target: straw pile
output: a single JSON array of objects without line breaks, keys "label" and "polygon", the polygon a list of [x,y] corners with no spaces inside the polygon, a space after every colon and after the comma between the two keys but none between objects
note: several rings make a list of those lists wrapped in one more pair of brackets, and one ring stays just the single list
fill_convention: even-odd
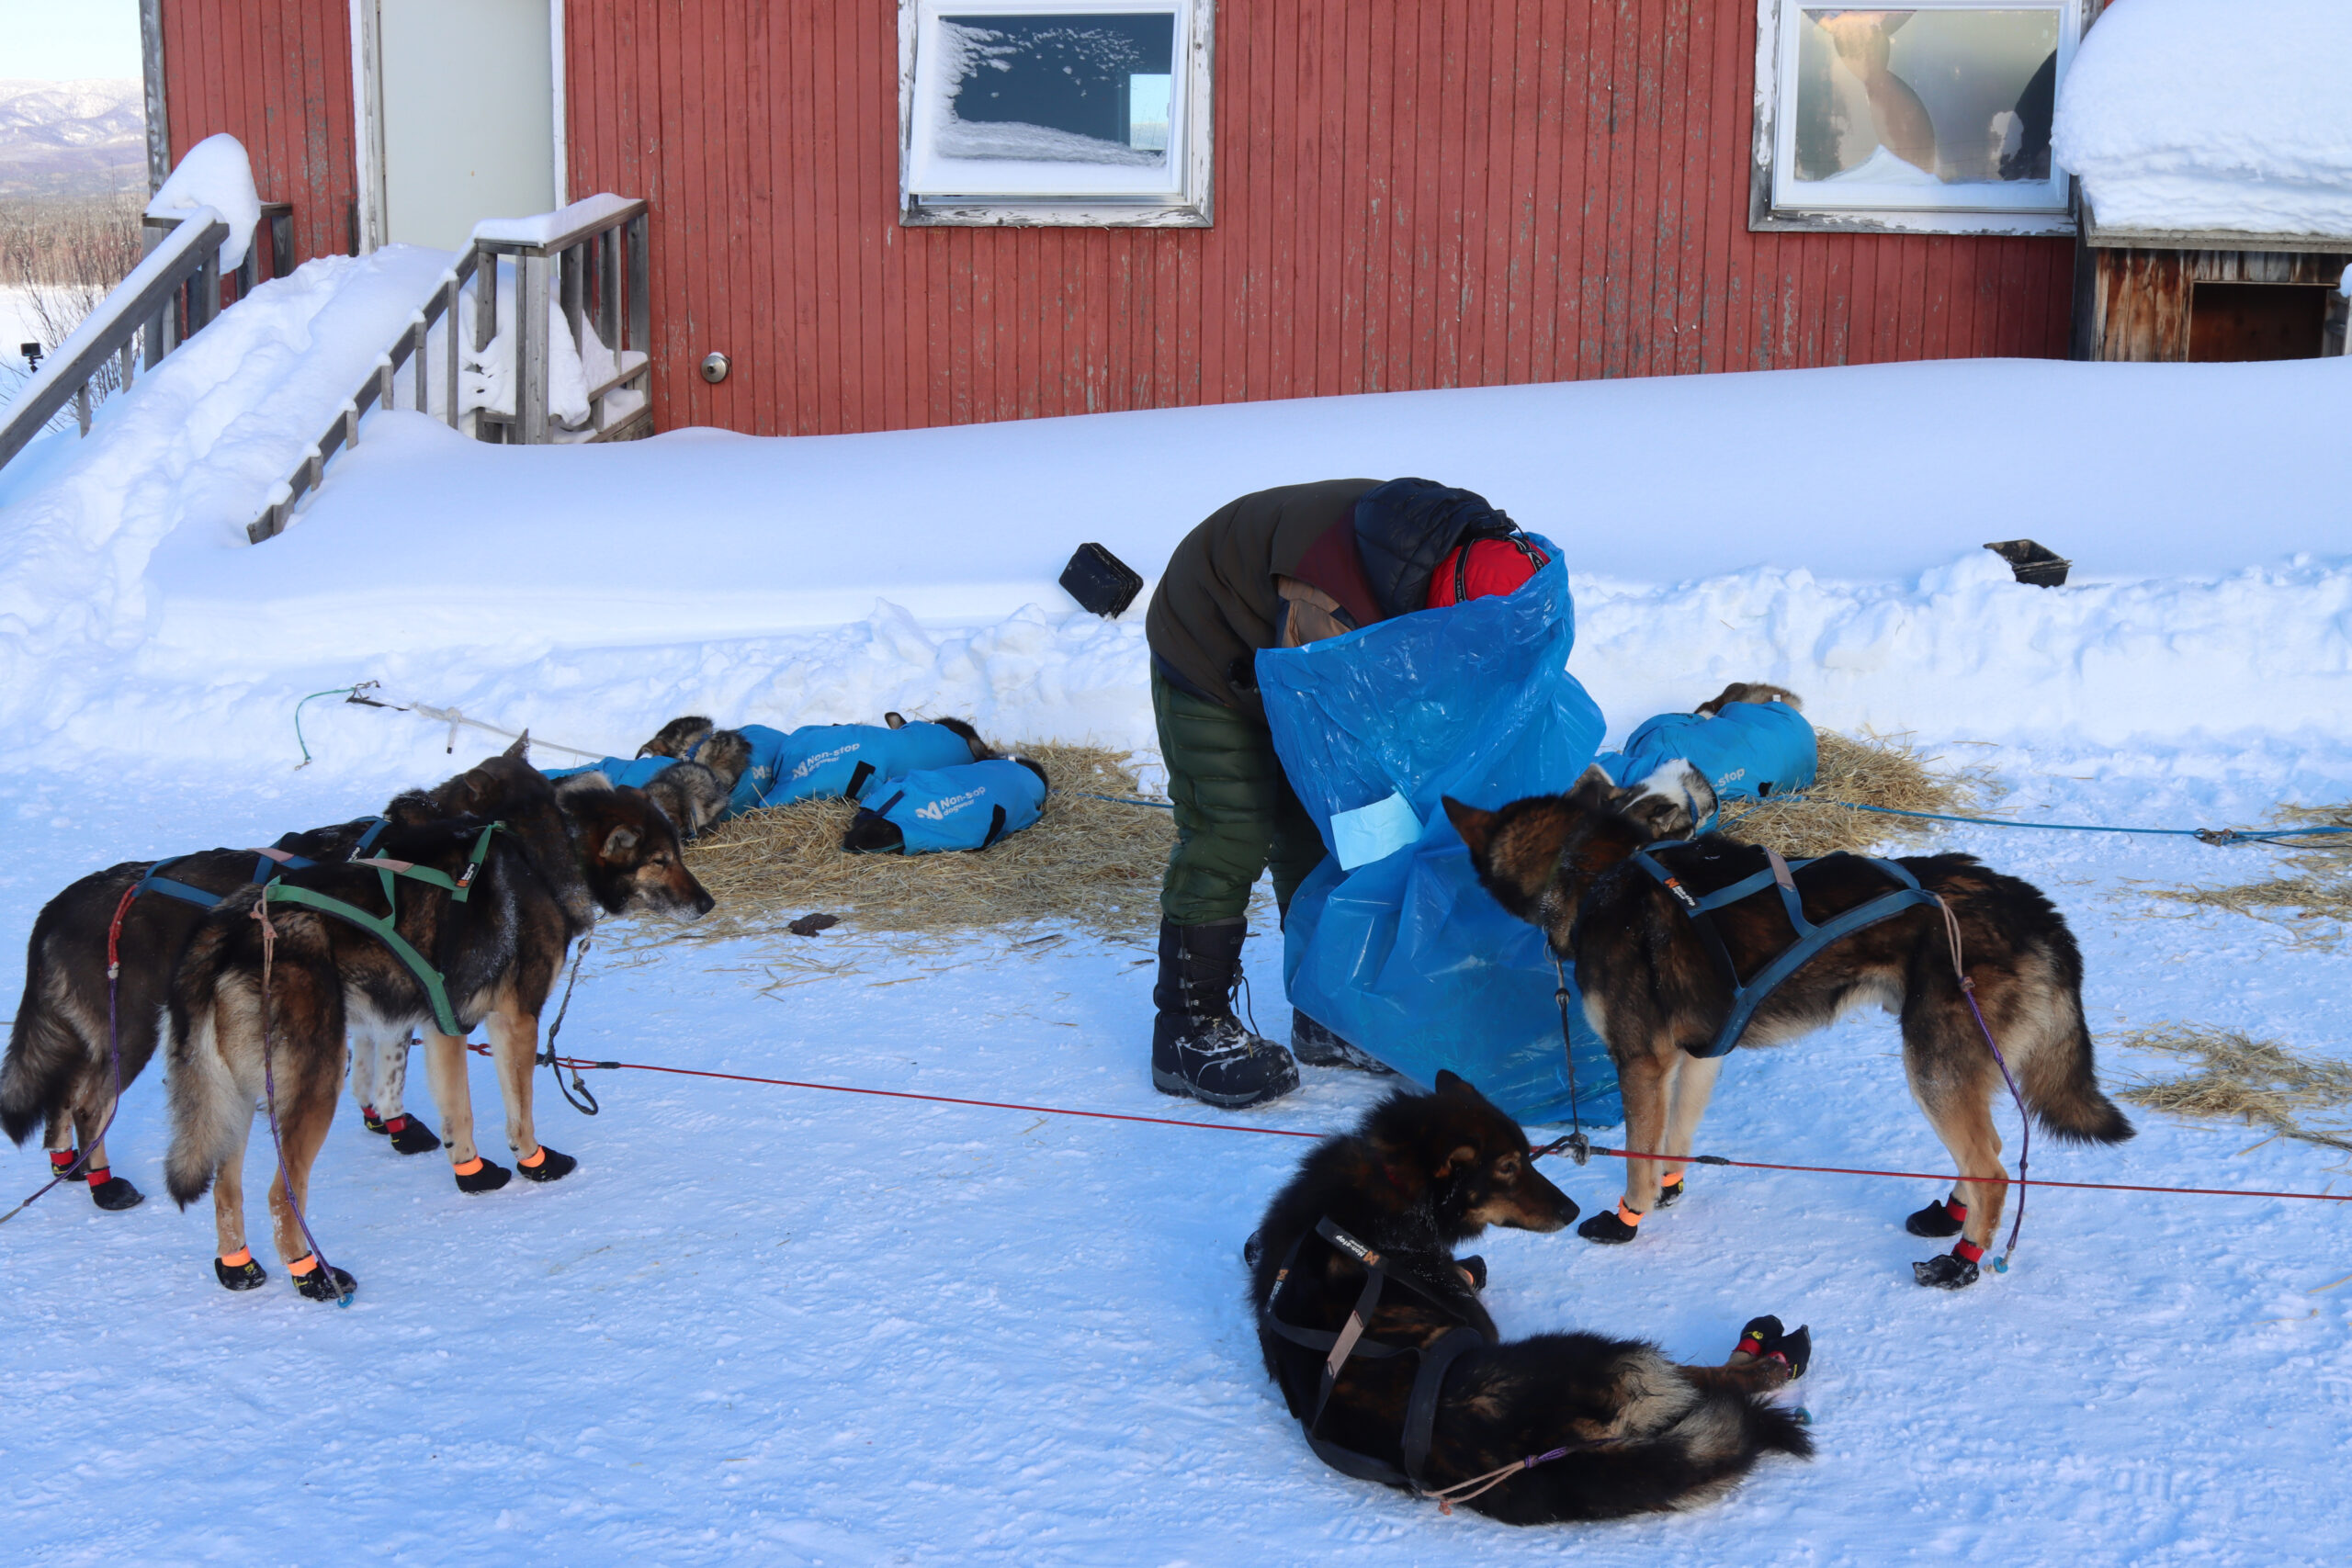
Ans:
[{"label": "straw pile", "polygon": [[[2149,887],[2151,896],[2191,908],[2226,909],[2280,926],[2301,942],[2324,942],[2352,927],[2352,832],[2282,844],[2291,874],[2218,886]],[[2352,804],[2319,807],[2282,807],[2267,826],[2277,828],[2324,826],[2352,828]]]},{"label": "straw pile", "polygon": [[2311,1125],[2302,1115],[2352,1104],[2352,1065],[2301,1058],[2274,1042],[2257,1041],[2234,1031],[2174,1025],[2128,1034],[2113,1042],[2155,1051],[2198,1064],[2198,1070],[2166,1081],[2144,1078],[2121,1090],[2119,1098],[2154,1110],[2188,1117],[2239,1120],[2248,1126],[2267,1126],[2274,1134],[2339,1150],[2352,1151],[2352,1124]]},{"label": "straw pile", "polygon": [[687,848],[687,864],[718,901],[718,909],[695,932],[715,937],[778,931],[795,918],[814,912],[834,913],[863,932],[929,933],[1027,925],[1072,926],[1111,939],[1148,936],[1159,923],[1158,886],[1175,835],[1170,813],[1148,807],[1098,800],[1075,792],[1136,797],[1139,781],[1116,753],[1095,748],[1040,744],[1013,748],[1043,764],[1053,785],[1037,823],[979,853],[853,856],[840,848],[857,807],[845,799],[812,800],[748,814],[716,828]]},{"label": "straw pile", "polygon": [[1818,770],[1816,781],[1801,797],[1738,803],[1725,807],[1719,826],[1730,838],[1774,849],[1792,859],[1864,851],[1889,841],[1925,838],[1938,823],[1847,809],[1838,802],[1938,813],[1974,813],[1998,794],[1984,768],[1939,766],[1944,758],[1921,754],[1904,736],[1886,737],[1868,732],[1860,738],[1817,730]]}]

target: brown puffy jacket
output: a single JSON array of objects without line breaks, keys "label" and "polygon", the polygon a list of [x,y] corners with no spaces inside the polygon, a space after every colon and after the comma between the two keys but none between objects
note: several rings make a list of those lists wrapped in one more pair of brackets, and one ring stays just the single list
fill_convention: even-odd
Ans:
[{"label": "brown puffy jacket", "polygon": [[1358,558],[1354,536],[1355,502],[1384,480],[1345,479],[1275,488],[1243,496],[1213,513],[1179,543],[1157,587],[1147,614],[1147,637],[1158,668],[1182,689],[1258,717],[1262,713],[1253,670],[1256,651],[1282,641],[1283,597],[1278,580],[1288,579],[1312,585],[1360,625],[1382,618]]}]

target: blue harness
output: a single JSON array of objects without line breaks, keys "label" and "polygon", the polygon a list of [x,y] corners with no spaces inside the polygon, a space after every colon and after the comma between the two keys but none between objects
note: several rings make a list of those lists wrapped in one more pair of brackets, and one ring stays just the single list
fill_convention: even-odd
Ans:
[{"label": "blue harness", "polygon": [[[228,895],[214,895],[161,874],[167,868],[189,857],[182,854],[154,863],[133,889],[132,898],[153,891],[209,909],[223,902]],[[307,868],[319,863],[310,858],[277,849],[252,851],[257,861],[249,879],[249,885],[269,885],[285,870]],[[376,818],[352,851],[351,859],[366,855],[388,824],[386,818]]]},{"label": "blue harness", "polygon": [[[1684,1049],[1702,1060],[1724,1056],[1739,1043],[1756,1011],[1777,987],[1833,942],[1918,906],[1941,906],[1940,897],[1923,888],[1906,869],[1893,861],[1870,858],[1867,862],[1899,886],[1891,891],[1815,925],[1804,917],[1791,869],[1815,863],[1812,859],[1789,862],[1767,847],[1768,867],[1709,895],[1694,896],[1652,854],[1655,851],[1682,846],[1690,840],[1668,840],[1645,846],[1630,858],[1670,893],[1703,935],[1720,971],[1734,992],[1733,1007],[1721,1030],[1705,1049]],[[1752,979],[1743,983],[1710,913],[1776,886],[1794,931],[1794,943],[1770,961]]]}]

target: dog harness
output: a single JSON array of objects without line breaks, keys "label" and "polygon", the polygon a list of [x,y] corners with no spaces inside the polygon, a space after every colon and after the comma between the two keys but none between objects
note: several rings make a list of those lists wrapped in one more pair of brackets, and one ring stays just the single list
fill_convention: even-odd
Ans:
[{"label": "dog harness", "polygon": [[291,903],[307,907],[368,931],[384,943],[424,987],[440,1033],[460,1038],[468,1032],[459,1026],[441,974],[396,930],[397,904],[395,879],[402,876],[445,889],[456,903],[467,903],[472,881],[487,857],[492,836],[504,829],[504,823],[494,820],[484,827],[475,840],[466,865],[455,879],[436,869],[387,857],[355,858],[348,863],[373,867],[379,874],[390,914],[379,917],[346,902],[300,886],[279,881],[268,882],[262,890],[262,903]]},{"label": "dog harness", "polygon": [[[207,908],[218,906],[230,895],[212,895],[189,885],[160,874],[167,868],[190,857],[183,854],[154,863],[132,890],[132,898],[152,891]],[[321,863],[276,847],[251,851],[257,859],[248,885],[266,885],[275,881],[285,870],[309,868]],[[388,825],[387,818],[376,817],[351,852],[354,857],[365,854]]]},{"label": "dog harness", "polygon": [[[1815,863],[1815,858],[1789,862],[1767,846],[1768,867],[1706,896],[1694,896],[1655,855],[1655,852],[1687,846],[1691,840],[1668,840],[1645,846],[1630,858],[1671,894],[1701,933],[1721,974],[1733,991],[1733,1006],[1722,1028],[1705,1048],[1683,1047],[1691,1055],[1705,1060],[1724,1056],[1737,1045],[1757,1011],[1776,988],[1829,944],[1848,935],[1918,906],[1942,906],[1939,896],[1923,888],[1907,870],[1893,861],[1869,858],[1866,862],[1898,885],[1892,890],[1816,925],[1805,918],[1792,870]],[[1743,982],[1711,914],[1775,886],[1795,933],[1795,942],[1767,963],[1751,979]]]},{"label": "dog harness", "polygon": [[[1390,1276],[1378,1253],[1327,1218],[1319,1220],[1312,1233],[1364,1265],[1366,1281],[1342,1328],[1336,1333],[1299,1327],[1282,1319],[1278,1308],[1306,1235],[1294,1242],[1278,1270],[1275,1287],[1261,1309],[1261,1322],[1274,1334],[1304,1348],[1327,1353],[1313,1413],[1301,1423],[1308,1446],[1325,1463],[1349,1476],[1427,1494],[1424,1471],[1432,1438],[1434,1419],[1446,1372],[1460,1355],[1490,1343],[1481,1332],[1460,1323],[1427,1348],[1394,1345],[1363,1337]],[[1415,1354],[1419,1359],[1400,1436],[1403,1470],[1383,1460],[1341,1447],[1318,1434],[1317,1427],[1344,1366],[1351,1358],[1380,1359]],[[1453,1307],[1401,1275],[1397,1281],[1451,1314]]]}]

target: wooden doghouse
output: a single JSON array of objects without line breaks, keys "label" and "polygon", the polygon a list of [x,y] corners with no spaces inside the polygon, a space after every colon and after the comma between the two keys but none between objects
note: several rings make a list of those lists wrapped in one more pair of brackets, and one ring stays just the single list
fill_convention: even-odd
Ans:
[{"label": "wooden doghouse", "polygon": [[2086,202],[2077,264],[2072,353],[2076,360],[2209,362],[2310,358],[2346,353],[2346,299],[2337,287],[2352,262],[2352,235],[2280,235],[2232,231],[2160,231],[2104,228]]}]

